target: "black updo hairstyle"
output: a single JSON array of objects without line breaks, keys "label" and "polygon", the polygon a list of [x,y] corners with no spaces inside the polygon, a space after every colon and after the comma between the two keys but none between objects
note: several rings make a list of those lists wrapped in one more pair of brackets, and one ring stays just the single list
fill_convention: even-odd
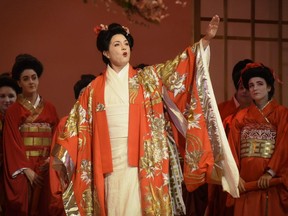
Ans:
[{"label": "black updo hairstyle", "polygon": [[243,84],[243,85],[248,91],[249,87],[249,80],[254,77],[260,77],[264,79],[266,81],[267,85],[271,87],[271,89],[269,93],[268,94],[268,98],[270,101],[272,97],[273,97],[275,89],[274,87],[274,83],[275,79],[273,73],[273,71],[269,68],[260,63],[250,63],[246,65],[246,67],[242,70],[241,77]]},{"label": "black updo hairstyle", "polygon": [[242,60],[236,63],[234,67],[233,66],[232,76],[233,82],[236,90],[238,90],[240,82],[239,83],[241,76],[241,71],[245,68],[246,64],[251,63],[252,63],[254,62],[250,59],[245,59],[243,60]]},{"label": "black updo hairstyle", "polygon": [[95,79],[95,76],[92,74],[83,74],[82,76],[81,74],[81,79],[77,81],[74,85],[74,96],[76,100],[77,100],[79,96],[82,89],[86,87],[89,83]]},{"label": "black updo hairstyle", "polygon": [[97,40],[97,48],[102,54],[102,59],[106,65],[110,63],[110,61],[107,57],[103,55],[103,51],[108,51],[110,42],[112,37],[117,34],[122,34],[127,40],[129,44],[131,51],[132,49],[134,44],[134,40],[131,34],[125,30],[125,28],[119,24],[115,23],[113,23],[109,25],[107,30],[101,30],[98,35]]},{"label": "black updo hairstyle", "polygon": [[20,77],[23,71],[27,69],[33,69],[36,73],[39,79],[43,71],[43,66],[41,62],[35,57],[29,54],[20,54],[15,58],[15,62],[12,68],[12,78],[16,80],[20,80]]},{"label": "black updo hairstyle", "polygon": [[9,74],[7,75],[0,75],[0,88],[4,87],[8,87],[12,88],[15,92],[17,94],[18,94],[22,91],[21,90],[16,81],[9,76]]}]

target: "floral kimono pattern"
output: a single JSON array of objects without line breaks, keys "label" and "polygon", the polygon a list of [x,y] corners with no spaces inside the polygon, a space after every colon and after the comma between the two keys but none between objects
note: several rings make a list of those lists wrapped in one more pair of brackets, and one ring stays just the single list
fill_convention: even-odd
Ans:
[{"label": "floral kimono pattern", "polygon": [[[223,187],[237,198],[238,194],[237,188],[238,178],[237,168],[230,151],[214,96],[208,72],[208,67],[201,42],[188,48],[174,59],[163,64],[159,64],[146,67],[142,70],[134,70],[130,65],[129,74],[129,119],[128,142],[128,161],[130,166],[138,166],[141,192],[142,215],[173,215],[173,202],[171,190],[171,173],[168,169],[171,165],[171,145],[169,146],[168,133],[165,128],[164,104],[169,114],[169,118],[173,131],[173,135],[177,148],[184,160],[184,168],[183,173],[185,183],[188,189],[192,191],[206,182],[222,181]],[[105,72],[93,81],[86,89],[71,111],[62,134],[58,138],[52,153],[55,158],[54,169],[65,170],[68,187],[63,194],[64,205],[67,215],[106,215],[104,191],[104,175],[113,171],[111,152],[104,98]],[[223,158],[233,159],[228,164]]]}]

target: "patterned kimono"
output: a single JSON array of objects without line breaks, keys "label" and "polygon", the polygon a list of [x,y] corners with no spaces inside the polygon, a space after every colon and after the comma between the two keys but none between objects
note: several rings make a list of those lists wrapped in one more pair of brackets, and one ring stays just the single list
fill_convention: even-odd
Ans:
[{"label": "patterned kimono", "polygon": [[[193,190],[208,181],[222,181],[224,188],[237,198],[238,192],[237,188],[238,178],[237,168],[230,151],[212,89],[203,48],[201,43],[196,43],[193,47],[189,47],[174,59],[165,63],[146,67],[142,70],[134,70],[130,65],[128,73],[129,112],[127,148],[128,162],[129,166],[138,168],[138,176],[141,194],[141,206],[143,215],[170,215],[181,212],[183,208],[178,200],[182,197],[178,190],[181,183],[181,172],[177,166],[177,157],[175,157],[174,147],[165,128],[164,103],[168,111],[173,129],[173,135],[177,144],[177,148],[184,160],[184,180],[189,190]],[[55,156],[54,165],[55,169],[62,170],[61,165],[65,167],[67,175],[68,187],[63,194],[64,205],[67,215],[107,215],[107,209],[105,195],[105,177],[114,171],[114,166],[112,161],[111,142],[107,121],[105,88],[107,80],[107,70],[93,81],[92,81],[71,111],[63,132],[59,137],[51,155]],[[215,163],[219,164],[216,169]],[[175,167],[176,171],[170,168]]]},{"label": "patterned kimono", "polygon": [[[41,99],[37,107],[35,107],[21,95],[19,95],[16,102],[10,106],[5,115],[5,124],[3,133],[4,143],[4,156],[5,186],[8,202],[7,211],[7,215],[49,215],[50,189],[48,172],[41,172],[40,167],[49,156],[52,136],[54,128],[58,122],[58,119],[56,111],[53,105],[48,102]],[[43,187],[34,186],[32,189],[30,182],[22,170],[29,167],[44,179],[44,183]]]},{"label": "patterned kimono", "polygon": [[[280,105],[273,99],[261,110],[257,108],[254,104],[243,110],[239,111],[232,122],[229,135],[229,141],[231,148],[235,146],[234,153],[235,159],[239,168],[240,176],[245,182],[245,187],[246,191],[241,195],[239,199],[235,199],[235,204],[234,215],[288,215],[288,203],[287,199],[288,193],[288,171],[287,167],[288,162],[287,158],[288,152],[287,144],[288,136],[287,126],[288,118],[288,109]],[[267,189],[258,189],[257,182],[262,175],[270,169],[274,171],[275,175],[270,181],[270,187]]]}]

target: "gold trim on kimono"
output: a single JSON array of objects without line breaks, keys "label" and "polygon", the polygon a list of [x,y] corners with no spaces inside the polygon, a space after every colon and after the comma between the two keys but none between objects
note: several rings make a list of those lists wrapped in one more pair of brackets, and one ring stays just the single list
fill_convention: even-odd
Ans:
[{"label": "gold trim on kimono", "polygon": [[32,157],[37,157],[41,156],[44,157],[48,157],[49,155],[49,151],[37,150],[30,150],[26,151],[26,156],[27,158]]},{"label": "gold trim on kimono", "polygon": [[51,138],[43,137],[45,138],[39,137],[24,137],[23,140],[24,145],[27,146],[50,146],[51,142]]},{"label": "gold trim on kimono", "polygon": [[272,155],[274,151],[275,145],[275,141],[269,140],[247,139],[249,140],[245,140],[241,141],[241,150],[240,152],[241,158],[248,157],[254,157],[271,158]]}]

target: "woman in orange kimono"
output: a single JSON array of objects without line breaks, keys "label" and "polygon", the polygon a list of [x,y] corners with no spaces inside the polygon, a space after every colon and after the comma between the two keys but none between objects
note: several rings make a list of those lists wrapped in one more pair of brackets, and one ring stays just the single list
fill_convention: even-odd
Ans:
[{"label": "woman in orange kimono", "polygon": [[6,203],[4,183],[3,160],[3,135],[2,137],[3,129],[4,119],[6,111],[11,104],[15,102],[17,98],[17,94],[19,93],[19,88],[15,80],[13,80],[8,74],[6,75],[1,75],[0,80],[0,192],[1,190],[0,197],[0,215],[5,215],[5,207]]},{"label": "woman in orange kimono", "polygon": [[49,155],[52,136],[54,129],[58,122],[57,114],[54,106],[39,96],[38,91],[39,78],[43,72],[43,67],[40,61],[34,57],[28,54],[22,54],[17,56],[12,71],[12,76],[18,83],[22,90],[22,94],[18,94],[17,102],[10,106],[6,113],[3,135],[4,153],[4,167],[5,177],[4,181],[8,201],[6,215],[49,215],[50,190],[49,183],[48,167],[49,163]]},{"label": "woman in orange kimono", "polygon": [[239,188],[241,195],[239,199],[235,199],[235,204],[234,215],[271,215],[283,216],[288,214],[288,184],[287,180],[288,174],[287,146],[288,134],[287,128],[288,116],[288,109],[280,105],[272,98],[274,93],[274,74],[272,70],[262,64],[256,63],[249,63],[242,71],[242,81],[245,88],[249,90],[251,96],[254,102],[252,105],[238,112],[234,119],[230,128],[229,141],[232,148],[235,147],[234,154],[239,170],[240,174]]},{"label": "woman in orange kimono", "polygon": [[[184,180],[189,190],[193,190],[212,178],[214,171],[213,167],[214,163],[211,144],[218,150],[226,138],[211,85],[208,72],[209,41],[216,35],[219,23],[219,16],[214,16],[211,21],[206,34],[201,41],[186,49],[174,59],[163,64],[152,65],[136,70],[129,64],[130,56],[134,41],[129,29],[118,24],[101,25],[95,29],[97,34],[97,48],[102,54],[102,58],[107,65],[107,69],[88,86],[71,111],[62,134],[58,138],[52,153],[55,158],[53,167],[61,173],[67,187],[63,194],[63,198],[66,214],[85,215],[166,215],[181,214],[185,213],[185,207],[183,202],[181,184],[183,178],[177,155],[179,151],[184,159]],[[165,127],[164,103],[167,108],[177,146],[170,142]],[[225,175],[231,174],[232,178],[225,176],[226,189],[237,196],[237,188],[235,178],[230,169]],[[212,126],[208,133],[207,123]]]}]

